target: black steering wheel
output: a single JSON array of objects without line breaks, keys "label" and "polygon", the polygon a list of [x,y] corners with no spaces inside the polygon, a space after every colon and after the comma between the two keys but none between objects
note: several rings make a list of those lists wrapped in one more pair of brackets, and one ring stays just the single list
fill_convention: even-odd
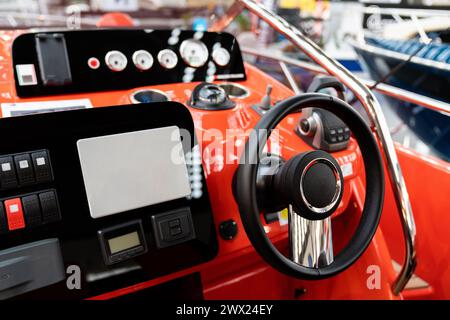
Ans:
[{"label": "black steering wheel", "polygon": [[[384,197],[384,173],[378,145],[370,129],[359,114],[348,103],[329,95],[314,92],[292,97],[280,102],[263,116],[254,128],[255,139],[249,139],[246,143],[236,175],[235,186],[235,195],[239,208],[242,221],[247,235],[255,249],[266,262],[279,271],[293,277],[304,279],[323,279],[341,272],[353,264],[362,254],[371,242],[379,223]],[[353,236],[345,248],[336,256],[324,263],[319,262],[325,257],[319,257],[317,265],[299,263],[296,256],[303,245],[309,245],[304,238],[300,238],[296,244],[300,248],[292,248],[293,240],[303,232],[297,224],[299,218],[302,223],[310,224],[317,229],[317,225],[329,219],[338,206],[342,197],[344,182],[340,166],[330,154],[319,150],[302,153],[279,165],[273,174],[265,176],[263,184],[259,182],[260,164],[264,156],[263,151],[268,137],[278,124],[289,114],[307,107],[320,108],[332,112],[347,124],[358,143],[364,161],[366,181],[366,197],[360,222]],[[274,208],[292,208],[289,217],[289,232],[291,247],[291,257],[289,258],[279,252],[269,239],[261,222],[261,213]],[[265,207],[266,200],[260,198],[270,198],[272,203],[271,208]],[[302,237],[312,236],[304,233]]]}]

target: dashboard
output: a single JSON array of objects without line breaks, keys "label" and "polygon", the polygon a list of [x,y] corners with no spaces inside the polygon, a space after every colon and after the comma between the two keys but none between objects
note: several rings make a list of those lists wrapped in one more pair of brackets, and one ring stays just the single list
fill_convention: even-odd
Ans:
[{"label": "dashboard", "polygon": [[[227,33],[176,30],[103,30],[51,31],[19,34],[12,43],[9,83],[0,83],[0,88],[9,94],[1,102],[0,136],[15,139],[0,139],[0,262],[0,273],[15,275],[0,284],[0,298],[91,298],[167,277],[172,281],[180,273],[202,275],[198,286],[200,294],[209,274],[201,271],[213,264],[214,276],[229,271],[221,265],[240,265],[233,257],[249,247],[232,189],[234,176],[247,134],[276,102],[292,95],[291,90],[251,65],[245,64],[236,39]],[[303,150],[312,150],[314,145],[294,131],[301,117],[298,113],[287,117],[269,143],[270,150],[287,159]],[[345,170],[344,179],[352,179],[360,173],[361,165],[356,144],[351,140],[344,149],[335,150],[333,155]],[[271,237],[286,238],[286,219],[276,213],[265,218],[265,228]],[[77,267],[81,275],[81,288],[69,289],[66,281]],[[347,188],[339,212],[346,208],[352,193]],[[176,161],[186,166],[169,165],[173,149],[178,150]],[[332,123],[333,129],[339,135],[339,129]],[[43,273],[28,270],[48,270]]]},{"label": "dashboard", "polygon": [[120,90],[149,85],[206,81],[245,80],[246,76],[241,53],[237,41],[231,34],[224,33],[184,31],[178,29],[172,30],[92,30],[30,33],[21,35],[15,39],[12,49],[12,56],[15,74],[16,90],[19,97],[28,97],[87,92],[95,92],[111,90]]}]

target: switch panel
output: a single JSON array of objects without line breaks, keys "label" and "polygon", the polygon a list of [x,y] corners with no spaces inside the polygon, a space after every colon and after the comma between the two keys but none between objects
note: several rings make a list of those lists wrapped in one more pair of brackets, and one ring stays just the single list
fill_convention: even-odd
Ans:
[{"label": "switch panel", "polygon": [[56,190],[43,190],[33,193],[25,194],[12,198],[0,200],[0,234],[19,229],[37,227],[43,224],[59,221],[61,219],[59,206]]},{"label": "switch panel", "polygon": [[20,198],[13,198],[15,199],[11,199],[4,201],[5,211],[6,209],[6,214],[8,222],[8,229],[11,231],[25,228],[25,222],[23,212],[23,210]]},{"label": "switch panel", "polygon": [[183,209],[176,210],[161,214],[154,215],[151,217],[152,221],[152,225],[155,233],[156,244],[158,248],[164,248],[191,240],[195,238],[195,232],[191,213],[189,208],[181,208]]},{"label": "switch panel", "polygon": [[31,152],[25,152],[17,154],[4,155],[0,155],[0,189],[12,189],[19,188],[23,186],[29,186],[49,182],[53,180],[53,173],[49,154],[47,150],[38,150]]}]

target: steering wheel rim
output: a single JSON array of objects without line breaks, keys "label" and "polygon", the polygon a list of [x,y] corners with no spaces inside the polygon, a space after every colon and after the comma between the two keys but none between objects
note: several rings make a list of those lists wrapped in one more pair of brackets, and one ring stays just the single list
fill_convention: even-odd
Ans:
[{"label": "steering wheel rim", "polygon": [[[379,147],[371,131],[362,118],[352,107],[345,102],[329,95],[318,93],[308,93],[289,98],[280,102],[263,116],[254,128],[256,135],[257,143],[246,142],[241,158],[246,160],[240,162],[237,172],[235,194],[244,228],[249,239],[260,256],[269,264],[276,269],[290,276],[310,280],[327,278],[343,271],[349,267],[362,255],[369,245],[377,229],[380,220],[384,196],[384,172]],[[258,207],[256,182],[258,166],[263,155],[263,148],[272,131],[290,113],[309,107],[320,108],[332,112],[346,123],[358,142],[364,162],[366,177],[366,196],[363,209],[360,221],[354,235],[345,248],[341,250],[332,263],[326,266],[318,268],[311,268],[303,266],[294,262],[279,252],[267,236],[260,219],[260,211]]]}]

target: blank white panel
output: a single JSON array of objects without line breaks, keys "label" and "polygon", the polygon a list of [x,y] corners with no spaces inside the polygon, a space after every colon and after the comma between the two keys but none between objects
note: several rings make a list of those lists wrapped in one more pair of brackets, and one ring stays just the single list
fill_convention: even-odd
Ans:
[{"label": "blank white panel", "polygon": [[160,128],[84,139],[79,140],[77,144],[84,182],[91,216],[97,218],[168,201],[188,196],[191,192],[188,174],[180,137],[179,128],[174,126]]}]

